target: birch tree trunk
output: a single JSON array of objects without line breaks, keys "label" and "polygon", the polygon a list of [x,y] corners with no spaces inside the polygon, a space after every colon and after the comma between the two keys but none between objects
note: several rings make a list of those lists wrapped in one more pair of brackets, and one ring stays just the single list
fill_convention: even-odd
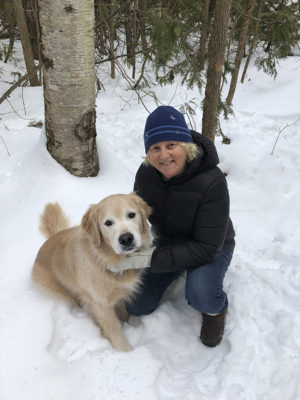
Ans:
[{"label": "birch tree trunk", "polygon": [[228,29],[230,12],[232,3],[232,0],[217,0],[216,2],[212,27],[212,34],[211,32],[208,48],[208,59],[207,78],[203,108],[202,129],[202,134],[214,142],[216,132],[218,104],[220,95],[220,87],[221,79]]},{"label": "birch tree trunk", "polygon": [[94,0],[39,0],[39,16],[41,28],[42,48],[42,60],[44,64],[44,90],[45,112],[45,128],[47,140],[47,148],[53,158],[72,174],[78,176],[96,176],[99,170],[99,166],[96,141],[95,85],[94,34]]}]

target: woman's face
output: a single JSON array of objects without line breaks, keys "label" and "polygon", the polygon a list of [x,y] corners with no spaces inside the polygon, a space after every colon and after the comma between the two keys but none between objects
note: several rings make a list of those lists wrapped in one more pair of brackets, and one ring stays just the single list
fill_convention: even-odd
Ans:
[{"label": "woman's face", "polygon": [[164,175],[168,179],[169,179],[181,173],[185,167],[186,159],[186,153],[184,149],[178,142],[174,141],[164,141],[152,145],[149,149],[147,154],[151,165]]}]

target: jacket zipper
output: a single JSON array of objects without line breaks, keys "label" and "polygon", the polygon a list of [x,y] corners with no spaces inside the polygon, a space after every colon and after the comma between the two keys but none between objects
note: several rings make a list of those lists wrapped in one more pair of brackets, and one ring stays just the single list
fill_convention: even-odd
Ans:
[{"label": "jacket zipper", "polygon": [[167,225],[167,207],[169,195],[169,189],[170,185],[169,182],[164,182],[164,186],[163,203],[163,222],[164,232],[169,235],[169,233]]}]

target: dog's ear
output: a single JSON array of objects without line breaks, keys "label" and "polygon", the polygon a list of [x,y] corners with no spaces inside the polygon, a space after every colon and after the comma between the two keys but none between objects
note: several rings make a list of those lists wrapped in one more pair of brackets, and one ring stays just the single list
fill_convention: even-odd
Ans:
[{"label": "dog's ear", "polygon": [[97,218],[96,209],[95,211],[96,206],[92,205],[84,215],[82,218],[81,223],[83,230],[89,234],[92,240],[93,244],[97,247],[99,247],[101,243],[101,233]]},{"label": "dog's ear", "polygon": [[144,231],[146,231],[148,228],[147,218],[148,218],[152,211],[152,208],[140,197],[134,192],[133,192],[129,195],[133,198],[137,205],[141,213],[142,218],[143,230]]}]

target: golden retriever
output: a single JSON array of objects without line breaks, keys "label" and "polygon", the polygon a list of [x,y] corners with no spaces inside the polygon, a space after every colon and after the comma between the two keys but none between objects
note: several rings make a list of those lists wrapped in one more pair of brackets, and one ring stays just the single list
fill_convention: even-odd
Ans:
[{"label": "golden retriever", "polygon": [[[68,220],[58,203],[46,205],[44,212],[41,217],[40,230],[48,239],[39,250],[32,271],[33,278],[37,283],[51,292],[68,300],[87,307],[92,316],[101,329],[103,334],[111,343],[114,348],[121,351],[128,351],[133,349],[123,334],[121,323],[118,317],[125,308],[124,303],[129,300],[139,288],[141,281],[142,269],[122,271],[122,261],[126,255],[140,249],[150,247],[150,234],[147,219],[152,209],[139,197],[135,193],[112,195],[104,199],[97,204],[90,207],[83,217],[80,225],[68,229]],[[120,273],[114,273],[107,269],[107,265],[120,265]]]}]

